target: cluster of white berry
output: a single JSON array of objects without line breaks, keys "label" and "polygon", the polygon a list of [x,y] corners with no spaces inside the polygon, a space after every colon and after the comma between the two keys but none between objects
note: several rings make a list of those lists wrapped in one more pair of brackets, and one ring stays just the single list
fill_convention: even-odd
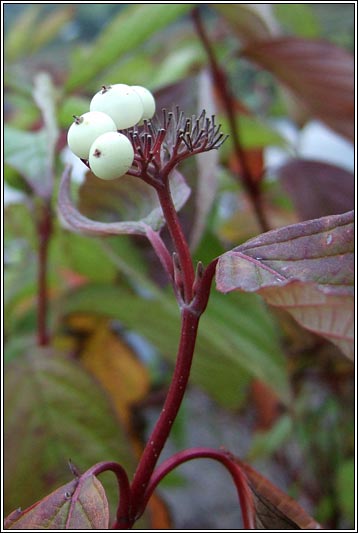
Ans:
[{"label": "cluster of white berry", "polygon": [[155,101],[153,95],[146,88],[139,86],[130,86],[123,84],[116,84],[107,86],[103,86],[101,90],[95,94],[90,103],[90,111],[76,118],[68,131],[68,144],[72,152],[77,156],[87,161],[92,171],[97,177],[107,180],[118,178],[126,173],[133,163],[134,157],[134,151],[131,143],[127,137],[117,131],[132,127],[137,124],[142,124],[144,120],[151,119],[155,111]]}]

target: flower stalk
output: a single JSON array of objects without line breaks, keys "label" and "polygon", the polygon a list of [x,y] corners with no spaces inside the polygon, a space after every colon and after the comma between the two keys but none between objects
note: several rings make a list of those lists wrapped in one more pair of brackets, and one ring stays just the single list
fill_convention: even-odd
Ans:
[{"label": "flower stalk", "polygon": [[[172,283],[181,314],[181,330],[176,362],[173,375],[162,410],[146,444],[129,489],[125,488],[125,499],[121,498],[118,509],[115,529],[130,529],[142,513],[146,505],[148,487],[153,485],[152,481],[160,454],[169,436],[173,424],[180,408],[188,383],[195,347],[200,317],[207,305],[212,281],[215,273],[216,259],[205,269],[200,262],[195,271],[187,239],[182,228],[172,196],[170,181],[170,176],[177,164],[190,156],[220,147],[227,137],[221,131],[221,126],[216,124],[214,116],[207,117],[204,110],[198,117],[187,117],[177,108],[173,113],[163,110],[161,120],[144,121],[144,125],[120,131],[130,140],[134,150],[133,165],[126,174],[141,179],[154,188],[170,235],[174,252],[171,253],[157,231],[144,224],[139,223],[138,230],[149,239],[163,267]],[[122,233],[119,223],[104,223],[92,221],[79,213],[69,199],[69,175],[67,170],[64,175],[59,197],[60,209],[65,220],[77,230],[96,235],[106,235]]]}]

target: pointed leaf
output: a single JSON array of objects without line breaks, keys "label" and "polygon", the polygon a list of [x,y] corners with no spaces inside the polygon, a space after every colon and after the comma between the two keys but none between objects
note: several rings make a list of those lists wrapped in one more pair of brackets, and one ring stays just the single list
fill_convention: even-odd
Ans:
[{"label": "pointed leaf", "polygon": [[312,115],[316,116],[337,132],[353,141],[354,137],[354,57],[344,50],[328,42],[311,40],[295,37],[282,37],[279,38],[252,43],[241,52],[245,56],[271,72],[284,84],[288,86],[301,101]]},{"label": "pointed leaf", "polygon": [[247,464],[235,458],[236,462],[246,475],[250,487],[254,497],[255,513],[255,525],[257,529],[267,529],[275,531],[284,529],[288,530],[303,529],[321,529],[320,525],[304,511],[304,509],[293,499],[287,495],[263,476]]},{"label": "pointed leaf", "polygon": [[297,210],[301,220],[306,220],[336,214],[344,213],[354,208],[354,177],[353,173],[332,164],[310,160],[296,159],[292,159],[278,169],[278,175],[282,182],[284,187],[290,196]]},{"label": "pointed leaf", "polygon": [[31,43],[31,51],[33,53],[54,39],[63,27],[70,22],[74,14],[74,5],[67,5],[67,6],[56,9],[44,18],[42,20],[36,27],[36,32],[33,33]]},{"label": "pointed leaf", "polygon": [[[86,180],[79,190],[79,212],[70,198],[70,170],[68,169],[63,176],[59,194],[59,210],[65,221],[74,229],[81,232],[94,235],[110,235],[129,234],[146,235],[148,225],[157,232],[164,224],[164,218],[155,191],[148,185],[137,178],[130,176],[125,176],[117,180],[106,181],[98,179],[91,173],[87,173]],[[171,174],[170,181],[171,191],[175,207],[179,211],[190,195],[190,190],[183,177],[178,171],[174,170]]]},{"label": "pointed leaf", "polygon": [[89,530],[87,529],[108,529],[109,521],[109,510],[106,495],[102,485],[95,476],[89,476],[82,481],[76,479],[59,488],[29,508],[21,512],[17,510],[9,516],[7,520],[7,529],[29,529],[33,530],[42,529],[49,529],[53,530],[60,529]]},{"label": "pointed leaf", "polygon": [[67,90],[72,91],[75,87],[85,86],[85,84],[124,54],[132,51],[161,29],[165,28],[177,19],[187,13],[194,6],[190,4],[174,4],[169,6],[165,4],[141,4],[130,6],[120,12],[104,29],[88,51],[85,57],[83,53],[74,66],[67,82]]},{"label": "pointed leaf", "polygon": [[335,215],[292,225],[260,235],[220,257],[217,268],[216,279],[218,290],[224,293],[237,290],[260,293],[270,304],[282,307],[292,314],[304,327],[327,338],[339,346],[346,355],[351,356],[352,352],[354,308],[353,295],[354,262],[353,258],[354,236],[353,224],[354,220],[354,212],[349,212],[342,215]]},{"label": "pointed leaf", "polygon": [[[228,407],[236,407],[242,403],[251,376],[256,376],[275,389],[282,402],[289,403],[290,394],[284,358],[280,350],[277,331],[270,315],[257,297],[252,295],[236,294],[231,299],[213,292],[211,303],[202,319],[191,376],[194,383],[204,388],[222,404]],[[108,285],[90,285],[71,292],[63,303],[63,308],[67,313],[78,311],[92,312],[119,319],[124,325],[142,335],[161,351],[170,361],[175,361],[180,326],[179,315],[176,304],[172,297],[161,293],[146,299],[122,288]]]},{"label": "pointed leaf", "polygon": [[7,34],[4,45],[4,50],[6,55],[6,59],[10,62],[15,60],[20,56],[28,53],[29,42],[31,42],[33,34],[33,30],[42,7],[38,4],[33,4],[22,10],[11,26]]},{"label": "pointed leaf", "polygon": [[[60,483],[65,483],[69,475],[67,463],[71,458],[81,472],[102,459],[118,461],[131,471],[134,467],[134,459],[127,439],[122,432],[106,396],[95,382],[75,360],[37,348],[33,348],[7,365],[5,377],[5,402],[6,406],[4,431],[6,512],[19,506],[26,507],[52,490]],[[116,486],[111,494],[117,496]]]},{"label": "pointed leaf", "polygon": [[54,173],[54,162],[55,148],[59,133],[57,125],[55,107],[55,90],[51,79],[47,73],[40,72],[35,76],[34,85],[33,97],[42,114],[44,125],[41,130],[34,132],[22,131],[10,126],[5,126],[4,131],[4,157],[7,164],[17,170],[22,176],[26,182],[35,193],[42,198],[50,198],[52,192]]}]

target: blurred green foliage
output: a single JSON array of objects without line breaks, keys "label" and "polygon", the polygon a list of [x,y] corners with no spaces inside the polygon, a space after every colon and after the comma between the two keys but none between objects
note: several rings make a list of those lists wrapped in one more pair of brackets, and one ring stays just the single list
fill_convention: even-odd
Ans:
[{"label": "blurred green foliage", "polygon": [[[50,300],[49,321],[54,345],[68,358],[74,344],[68,345],[68,318],[79,313],[111,318],[114,322],[142,336],[156,348],[155,354],[173,363],[178,334],[178,313],[173,297],[167,290],[157,262],[143,240],[121,237],[103,242],[68,232],[56,214],[57,187],[62,171],[66,132],[74,114],[86,112],[91,95],[105,82],[119,82],[146,86],[171,105],[190,103],[189,115],[201,106],[197,80],[208,62],[190,19],[191,4],[103,4],[5,4],[5,183],[22,195],[20,199],[5,205],[5,341],[11,386],[31,398],[43,425],[45,417],[62,420],[59,398],[69,393],[65,400],[77,402],[70,377],[52,393],[53,410],[46,412],[41,398],[33,398],[25,375],[36,344],[37,251],[38,243],[34,222],[40,199],[53,187],[52,198],[54,232],[50,241],[48,279]],[[252,447],[247,456],[253,459],[266,457],[280,465],[283,449],[294,441],[303,460],[300,493],[310,499],[313,513],[318,510],[326,524],[353,524],[352,447],[346,444],[353,438],[349,408],[351,371],[345,362],[338,361],[310,338],[284,324],[254,295],[214,296],[202,321],[192,381],[225,408],[254,416],[250,384],[258,378],[270,386],[284,412],[267,431],[253,432]],[[220,62],[226,67],[239,108],[250,108],[250,113],[236,113],[246,151],[286,144],[270,123],[273,113],[282,116],[288,113],[284,98],[267,74],[236,58],[239,40],[215,7],[204,6],[203,11]],[[232,145],[230,140],[219,153],[217,190],[196,255],[205,262],[259,231],[238,184],[232,178]],[[325,37],[353,51],[354,45],[352,5],[341,4],[276,4],[272,15],[283,31],[304,37]],[[54,436],[45,451],[27,463],[22,449],[21,460],[25,461],[23,470],[13,467],[20,460],[15,447],[7,452],[10,485],[7,510],[30,503],[28,492],[22,500],[18,492],[25,478],[37,478],[40,462],[44,482],[31,487],[31,499],[38,499],[58,485],[58,477],[46,474],[47,465],[59,460]],[[107,395],[98,387],[103,400],[102,413],[86,399],[87,388],[82,397],[90,422],[83,420],[91,440],[93,419],[105,420],[102,430],[112,454],[114,436],[123,448],[123,464],[132,467],[133,458],[128,449],[128,435],[120,425],[112,428]],[[268,196],[273,220],[282,225],[292,221],[292,205],[282,191]],[[45,109],[34,97],[34,81],[40,72],[46,72],[53,90]],[[52,106],[58,132],[53,168],[49,170],[49,130],[46,126],[46,111]],[[76,434],[76,421],[69,417],[66,432],[56,437],[67,445],[64,462],[79,450],[71,448],[71,436]],[[24,441],[33,450],[43,446],[42,436],[32,427]],[[181,215],[186,230],[194,221],[194,204],[190,200]],[[24,408],[15,411],[17,419],[10,424],[13,439],[20,428],[23,433]],[[264,14],[248,14],[251,32],[266,25]],[[194,165],[187,166],[192,193],[197,195]],[[307,379],[314,389],[304,394],[303,382]],[[296,463],[296,455],[286,452],[285,461]],[[297,476],[288,472],[289,482],[297,483]],[[223,131],[229,127],[221,110]],[[332,384],[337,372],[340,378],[339,387]],[[329,486],[330,494],[320,484],[322,478]],[[345,410],[344,424],[340,426],[340,413]],[[147,206],[143,197],[138,211]],[[20,374],[15,372],[15,365],[24,368]],[[74,194],[79,195],[78,185],[73,184]],[[43,386],[47,395],[49,383]],[[272,193],[273,185],[265,184]]]}]

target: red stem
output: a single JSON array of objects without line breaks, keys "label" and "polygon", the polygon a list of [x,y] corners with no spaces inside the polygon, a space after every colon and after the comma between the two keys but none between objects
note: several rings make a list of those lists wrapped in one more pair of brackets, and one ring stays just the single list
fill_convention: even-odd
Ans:
[{"label": "red stem", "polygon": [[139,508],[142,508],[142,499],[151,477],[159,456],[171,431],[172,425],[179,410],[185,391],[188,382],[197,334],[199,320],[199,316],[193,314],[189,308],[184,308],[182,312],[182,321],[180,341],[176,365],[173,376],[163,408],[153,431],[148,440],[142,455],[131,486],[133,507],[132,512],[132,517],[133,523],[137,518]]},{"label": "red stem", "polygon": [[146,233],[146,236],[152,245],[155,252],[170,280],[173,282],[174,278],[173,260],[168,250],[160,236],[158,231],[153,230],[148,224],[145,229]]},{"label": "red stem", "polygon": [[193,292],[193,286],[195,275],[189,248],[178,218],[178,216],[171,196],[170,189],[169,180],[165,180],[164,186],[157,187],[157,192],[164,217],[177,253],[183,279],[184,301],[188,304],[192,300]]},{"label": "red stem", "polygon": [[199,447],[185,450],[174,455],[160,465],[155,471],[145,492],[143,500],[142,509],[144,509],[157,486],[164,477],[175,468],[183,463],[194,459],[207,458],[215,460],[221,463],[230,473],[235,484],[240,502],[244,528],[247,529],[255,529],[254,518],[254,504],[252,494],[245,475],[236,463],[230,457],[226,452],[203,447]]},{"label": "red stem", "polygon": [[120,498],[116,516],[116,521],[112,529],[128,529],[130,528],[128,512],[129,513],[131,498],[130,486],[127,474],[123,467],[119,464],[114,462],[106,462],[104,463],[99,463],[93,467],[87,472],[91,475],[98,475],[108,470],[113,472],[117,478]]},{"label": "red stem", "polygon": [[262,197],[259,185],[253,177],[245,155],[245,151],[242,145],[240,135],[238,124],[235,117],[235,101],[228,85],[227,77],[223,70],[219,65],[201,19],[198,7],[192,11],[193,18],[196,29],[207,55],[213,79],[217,90],[220,95],[229,122],[234,149],[237,161],[241,163],[242,172],[241,173],[242,183],[253,205],[258,221],[263,232],[268,231],[270,228],[265,215],[262,204]]},{"label": "red stem", "polygon": [[48,252],[49,244],[52,232],[52,215],[50,205],[46,202],[41,206],[37,225],[38,243],[38,280],[37,303],[37,341],[39,346],[47,346],[50,340],[47,328],[48,306],[48,291],[47,280]]}]

